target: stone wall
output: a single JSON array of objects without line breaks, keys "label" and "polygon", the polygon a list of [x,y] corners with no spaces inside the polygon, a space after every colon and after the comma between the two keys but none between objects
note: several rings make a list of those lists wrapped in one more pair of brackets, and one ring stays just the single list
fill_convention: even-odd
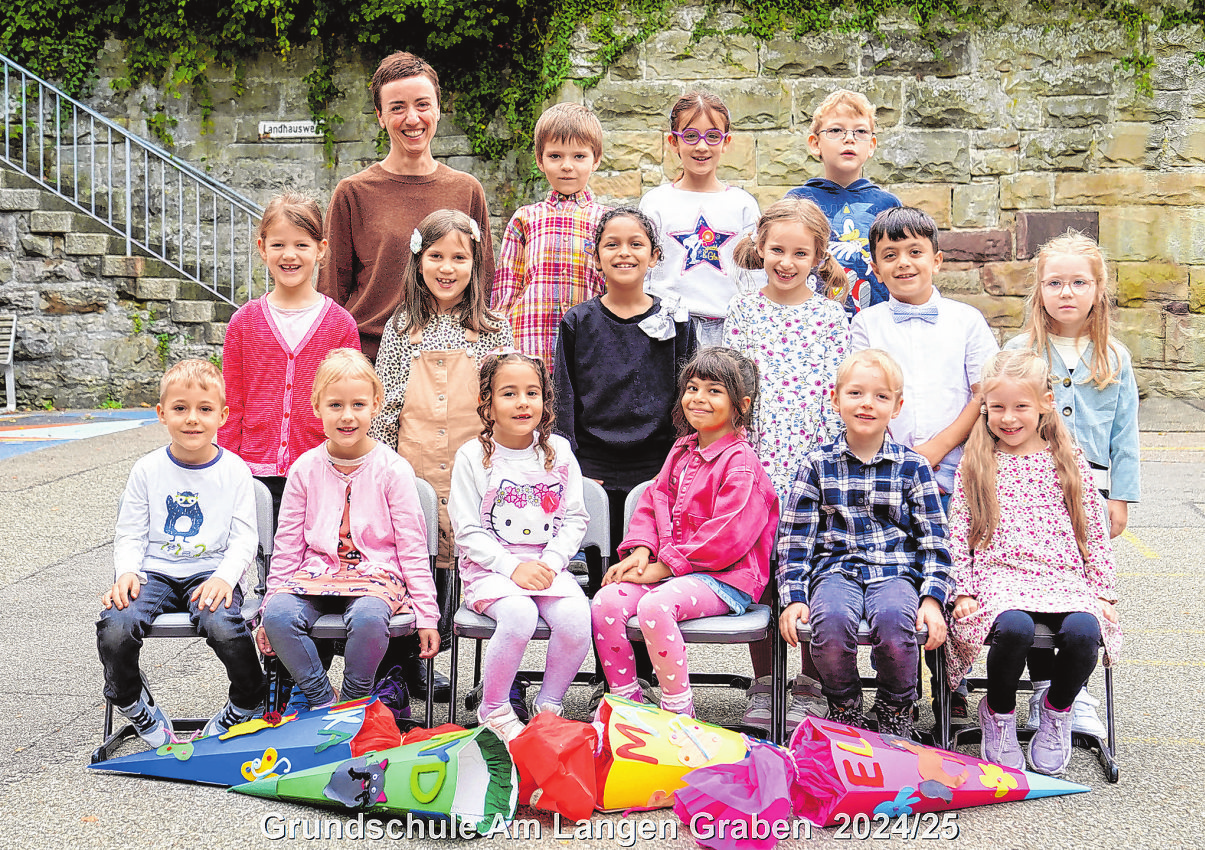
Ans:
[{"label": "stone wall", "polygon": [[[719,36],[692,42],[690,32],[703,10],[684,7],[669,30],[628,51],[589,92],[569,81],[559,99],[584,101],[597,112],[606,131],[604,160],[592,184],[607,203],[634,202],[643,191],[673,176],[677,165],[664,140],[669,106],[683,90],[703,86],[723,96],[734,117],[734,137],[720,176],[751,191],[763,206],[822,171],[806,150],[807,130],[814,107],[836,86],[864,91],[878,107],[878,149],[865,175],[936,217],[947,261],[938,281],[944,292],[980,307],[1002,339],[1013,335],[1023,319],[1023,299],[1035,247],[1071,224],[1099,238],[1110,259],[1118,295],[1117,333],[1132,351],[1144,392],[1201,397],[1205,384],[1205,68],[1192,60],[1203,34],[1193,27],[1151,32],[1144,49],[1156,57],[1147,94],[1118,62],[1136,49],[1115,23],[1045,21],[956,32],[927,47],[907,20],[882,22],[882,37],[856,32],[760,42],[748,36]],[[267,55],[246,68],[246,92],[236,98],[230,79],[216,78],[211,128],[202,133],[199,108],[191,94],[167,102],[178,154],[261,203],[285,187],[308,191],[325,200],[339,179],[379,159],[367,81],[379,56],[367,56],[338,72],[336,81],[346,92],[332,167],[325,164],[321,146],[313,141],[267,142],[258,140],[258,122],[308,119],[303,78],[312,65],[301,48],[285,60]],[[546,191],[530,180],[530,157],[513,155],[498,163],[478,160],[448,112],[433,147],[438,159],[481,178],[492,206],[496,236],[515,207]],[[102,79],[90,105],[145,134],[145,109],[164,100],[153,88],[113,95],[108,85],[124,61],[118,44],[111,44],[97,66]],[[575,41],[573,75],[580,80],[599,74],[597,49],[583,33]],[[736,15],[720,14],[719,30],[736,24]],[[216,330],[176,335],[217,339]]]}]

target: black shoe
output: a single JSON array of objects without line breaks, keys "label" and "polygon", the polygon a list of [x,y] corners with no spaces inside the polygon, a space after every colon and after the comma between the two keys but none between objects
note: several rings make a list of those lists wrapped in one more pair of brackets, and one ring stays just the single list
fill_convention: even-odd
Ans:
[{"label": "black shoe", "polygon": [[[427,696],[427,664],[425,659],[414,658],[413,662],[405,665],[405,679],[407,687],[412,699],[425,701]],[[437,671],[433,671],[434,696],[432,700],[436,703],[448,703],[451,698],[451,684],[449,679]]]},{"label": "black shoe", "polygon": [[876,731],[881,734],[892,735],[911,740],[913,735],[912,703],[898,704],[876,700],[872,710],[877,717]]},{"label": "black shoe", "polygon": [[517,675],[513,681],[509,696],[509,702],[519,719],[524,723],[528,722],[530,718],[526,695],[528,686],[532,683],[524,677]]},{"label": "black shoe", "polygon": [[867,721],[862,712],[863,706],[862,696],[860,693],[848,703],[838,703],[830,698],[828,702],[829,710],[827,719],[833,722],[858,728],[867,728]]}]

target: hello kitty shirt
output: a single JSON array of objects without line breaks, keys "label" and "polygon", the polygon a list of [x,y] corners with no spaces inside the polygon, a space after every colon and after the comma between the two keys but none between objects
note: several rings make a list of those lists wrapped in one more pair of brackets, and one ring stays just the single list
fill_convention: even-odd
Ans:
[{"label": "hello kitty shirt", "polygon": [[[567,568],[569,560],[579,549],[587,527],[581,472],[567,440],[555,434],[549,440],[556,457],[551,469],[544,469],[544,456],[533,434],[532,447],[516,451],[494,443],[490,468],[483,467],[484,450],[480,440],[470,440],[458,450],[454,464],[448,508],[454,534],[466,604],[479,613],[499,599],[516,595],[557,597],[578,595],[581,590]],[[527,560],[543,560],[557,575],[549,588],[535,591],[520,587],[510,578],[516,567]]]}]

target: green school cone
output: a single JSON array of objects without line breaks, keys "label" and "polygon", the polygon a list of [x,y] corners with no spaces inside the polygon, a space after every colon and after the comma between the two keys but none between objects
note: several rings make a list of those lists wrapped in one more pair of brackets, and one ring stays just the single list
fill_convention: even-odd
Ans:
[{"label": "green school cone", "polygon": [[260,797],[361,811],[445,818],[468,824],[481,833],[489,830],[498,814],[505,820],[512,820],[517,803],[518,777],[504,742],[489,729],[482,727],[475,730],[447,733],[427,740],[369,754],[328,765],[233,787],[231,791]]}]

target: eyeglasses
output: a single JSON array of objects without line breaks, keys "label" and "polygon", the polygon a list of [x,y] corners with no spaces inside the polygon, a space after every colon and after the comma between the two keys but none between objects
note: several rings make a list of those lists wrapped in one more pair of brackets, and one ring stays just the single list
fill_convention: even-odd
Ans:
[{"label": "eyeglasses", "polygon": [[1094,280],[1077,279],[1066,281],[1056,279],[1052,279],[1041,283],[1045,290],[1051,293],[1060,293],[1066,286],[1070,286],[1075,293],[1080,293],[1096,285]]},{"label": "eyeglasses", "polygon": [[873,132],[867,129],[859,128],[850,130],[840,127],[831,127],[820,130],[820,133],[831,140],[838,141],[843,141],[847,135],[851,135],[856,143],[867,142],[874,136]]},{"label": "eyeglasses", "polygon": [[702,133],[694,129],[689,129],[685,131],[671,131],[671,134],[677,137],[683,142],[688,145],[697,145],[701,139],[709,146],[714,146],[719,144],[727,138],[729,134],[714,128]]}]

